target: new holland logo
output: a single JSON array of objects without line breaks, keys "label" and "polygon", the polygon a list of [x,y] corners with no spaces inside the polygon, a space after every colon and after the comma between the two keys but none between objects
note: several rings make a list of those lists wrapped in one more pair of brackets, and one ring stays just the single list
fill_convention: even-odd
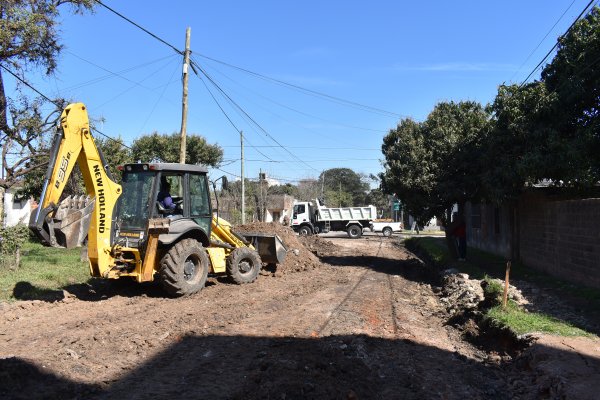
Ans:
[{"label": "new holland logo", "polygon": [[103,177],[100,166],[97,164],[93,166],[94,176],[96,180],[97,193],[98,209],[98,216],[99,220],[98,231],[100,233],[104,233],[106,225],[106,213],[105,215],[106,207],[106,200],[103,185]]}]

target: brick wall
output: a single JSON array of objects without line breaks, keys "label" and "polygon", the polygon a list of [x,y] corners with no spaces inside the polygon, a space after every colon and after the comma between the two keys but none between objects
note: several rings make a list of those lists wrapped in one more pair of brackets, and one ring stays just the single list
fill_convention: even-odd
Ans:
[{"label": "brick wall", "polygon": [[523,195],[519,202],[519,217],[520,257],[522,262],[528,266],[574,282],[578,282],[586,285],[600,288],[600,198],[586,199],[562,199],[549,195],[541,190],[529,192]]}]

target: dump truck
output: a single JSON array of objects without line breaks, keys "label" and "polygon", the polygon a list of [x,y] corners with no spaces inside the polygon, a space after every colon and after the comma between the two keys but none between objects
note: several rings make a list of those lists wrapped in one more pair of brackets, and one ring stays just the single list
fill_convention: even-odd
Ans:
[{"label": "dump truck", "polygon": [[357,238],[361,237],[364,229],[370,227],[371,223],[377,216],[376,207],[372,205],[361,207],[347,207],[331,208],[323,206],[318,198],[311,202],[294,202],[292,218],[290,222],[292,229],[300,235],[303,236],[334,231],[344,231],[352,238]]},{"label": "dump truck", "polygon": [[[115,183],[100,148],[96,146],[91,130],[85,104],[75,103],[67,106],[61,114],[60,122],[51,147],[49,163],[38,208],[32,214],[29,227],[45,245],[71,247],[86,241],[90,272],[93,277],[112,279],[131,279],[141,282],[159,280],[165,291],[172,296],[190,295],[199,291],[204,287],[209,273],[228,275],[236,284],[252,283],[258,276],[263,263],[270,264],[282,263],[286,256],[285,246],[277,235],[257,233],[241,235],[228,222],[213,214],[207,168],[200,165],[169,163],[146,163],[128,164],[118,167],[122,174],[121,184]],[[59,201],[75,164],[79,164],[86,190],[86,196]],[[166,183],[171,187],[172,207],[166,209],[158,200],[158,195]]]}]

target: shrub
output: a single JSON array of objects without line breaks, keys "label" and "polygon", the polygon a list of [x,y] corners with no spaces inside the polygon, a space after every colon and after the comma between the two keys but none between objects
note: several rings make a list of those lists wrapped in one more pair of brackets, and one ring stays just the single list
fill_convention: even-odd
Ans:
[{"label": "shrub", "polygon": [[0,267],[14,269],[19,267],[21,254],[21,249],[29,236],[29,231],[26,225],[20,224],[13,227],[0,228]]}]

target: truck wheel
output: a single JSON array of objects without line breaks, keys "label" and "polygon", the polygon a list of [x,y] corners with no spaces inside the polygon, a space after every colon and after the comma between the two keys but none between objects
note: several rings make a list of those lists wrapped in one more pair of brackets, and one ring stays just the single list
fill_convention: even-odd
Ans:
[{"label": "truck wheel", "polygon": [[227,259],[226,270],[229,277],[237,284],[243,284],[250,283],[256,280],[262,266],[262,262],[258,253],[255,251],[247,247],[235,248]]},{"label": "truck wheel", "polygon": [[362,228],[358,225],[352,224],[354,225],[350,225],[347,229],[347,233],[350,238],[360,238],[362,235]]},{"label": "truck wheel", "polygon": [[391,227],[384,227],[382,231],[383,236],[387,237],[391,237],[393,233],[393,231]]},{"label": "truck wheel", "polygon": [[201,243],[193,239],[185,239],[172,246],[161,260],[159,273],[161,285],[169,295],[178,297],[195,293],[201,290],[205,285],[207,278],[209,266],[209,262],[207,254]]},{"label": "truck wheel", "polygon": [[303,226],[299,228],[298,233],[301,236],[308,236],[312,234],[312,230],[307,226]]}]

